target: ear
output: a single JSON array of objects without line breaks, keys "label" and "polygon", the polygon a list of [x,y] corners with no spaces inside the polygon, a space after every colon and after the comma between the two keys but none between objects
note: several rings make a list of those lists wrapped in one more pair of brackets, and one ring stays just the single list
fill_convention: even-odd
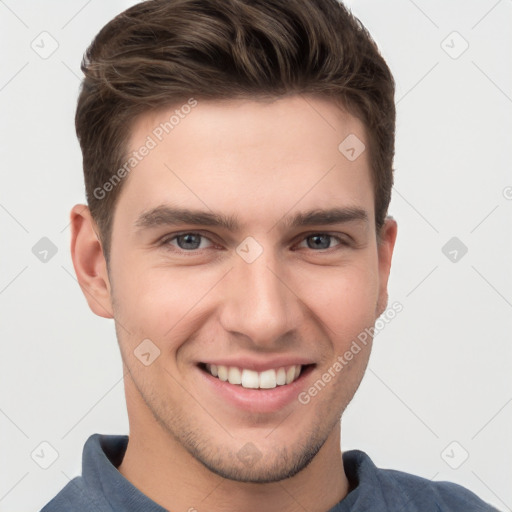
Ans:
[{"label": "ear", "polygon": [[377,246],[378,255],[379,279],[379,292],[376,310],[377,317],[381,315],[386,309],[388,302],[388,280],[390,271],[393,252],[397,234],[397,223],[392,217],[388,216],[386,219],[384,224],[381,229],[380,239]]},{"label": "ear", "polygon": [[113,318],[111,296],[111,288],[107,271],[107,267],[99,237],[97,233],[97,228],[89,209],[86,205],[78,204],[72,208],[70,215],[72,236],[71,243],[71,254],[76,276],[90,308],[96,315],[106,318]]}]

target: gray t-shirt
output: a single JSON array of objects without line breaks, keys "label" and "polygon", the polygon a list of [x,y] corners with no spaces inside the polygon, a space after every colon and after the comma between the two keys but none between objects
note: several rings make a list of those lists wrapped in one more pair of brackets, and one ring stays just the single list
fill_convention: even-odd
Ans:
[{"label": "gray t-shirt", "polygon": [[[446,482],[436,482],[399,471],[377,468],[366,453],[358,450],[343,452],[343,460],[345,472],[349,481],[351,490],[347,496],[328,512],[497,512],[497,510],[481,500],[472,492],[457,484]],[[151,500],[129,482],[117,469],[123,459],[128,443],[128,435],[108,435],[92,434],[86,442],[83,450],[82,469],[82,476],[73,478],[40,512],[169,512]]]}]

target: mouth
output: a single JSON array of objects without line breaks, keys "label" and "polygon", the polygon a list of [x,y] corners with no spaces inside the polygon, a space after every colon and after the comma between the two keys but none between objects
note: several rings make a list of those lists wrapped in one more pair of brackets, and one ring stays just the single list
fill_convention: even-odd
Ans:
[{"label": "mouth", "polygon": [[[316,364],[303,358],[289,357],[277,358],[273,361],[265,361],[248,358],[240,357],[236,360],[220,360],[196,363],[199,379],[203,384],[200,389],[207,394],[205,398],[209,403],[217,405],[229,415],[235,411],[262,414],[269,418],[273,418],[275,414],[290,414],[291,409],[298,404],[297,398],[300,392],[308,386],[309,380],[313,379],[313,374]],[[241,421],[240,416],[237,421]]]},{"label": "mouth", "polygon": [[242,388],[249,389],[269,390],[278,387],[285,387],[291,385],[304,375],[310,372],[314,365],[312,364],[303,365],[299,364],[271,368],[261,371],[235,366],[230,366],[204,363],[200,363],[199,368],[213,377],[219,380]]}]

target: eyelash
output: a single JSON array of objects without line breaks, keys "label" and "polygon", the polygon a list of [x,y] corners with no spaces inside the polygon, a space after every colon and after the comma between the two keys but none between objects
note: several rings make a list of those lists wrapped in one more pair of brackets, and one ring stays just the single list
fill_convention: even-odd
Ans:
[{"label": "eyelash", "polygon": [[[185,254],[188,253],[192,255],[197,254],[197,252],[206,249],[194,249],[188,250],[173,246],[169,243],[181,236],[188,235],[196,235],[207,240],[213,244],[216,244],[211,239],[201,232],[189,231],[183,231],[185,232],[178,233],[162,238],[158,245],[170,250],[174,250],[179,253]],[[337,235],[327,232],[312,232],[304,235],[300,240],[300,242],[314,236],[328,236],[337,241],[338,245],[324,249],[317,250],[306,247],[306,249],[309,249],[314,252],[323,252],[328,251],[337,247],[349,247],[350,243]]]}]

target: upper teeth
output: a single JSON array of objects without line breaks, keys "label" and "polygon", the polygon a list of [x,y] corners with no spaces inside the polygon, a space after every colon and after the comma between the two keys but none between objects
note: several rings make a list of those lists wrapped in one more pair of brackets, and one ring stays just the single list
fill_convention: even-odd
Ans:
[{"label": "upper teeth", "polygon": [[258,388],[267,389],[274,388],[278,385],[282,385],[289,384],[296,380],[300,374],[302,365],[294,365],[287,367],[281,367],[277,369],[271,369],[260,372],[252,370],[213,364],[206,364],[206,368],[211,375],[218,378],[223,381],[227,381],[231,384],[240,385],[245,388],[258,389]]}]

